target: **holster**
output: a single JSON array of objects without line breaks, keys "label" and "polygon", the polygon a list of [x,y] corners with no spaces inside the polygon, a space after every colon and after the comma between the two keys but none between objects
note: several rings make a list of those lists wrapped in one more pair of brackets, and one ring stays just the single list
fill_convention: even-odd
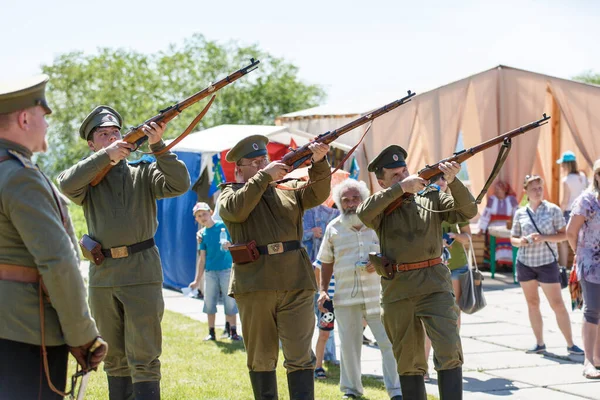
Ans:
[{"label": "holster", "polygon": [[97,242],[90,237],[85,233],[79,242],[79,243],[83,256],[91,262],[92,262],[96,265],[101,265],[105,258],[101,250],[101,244]]},{"label": "holster", "polygon": [[229,247],[230,252],[234,263],[237,264],[244,264],[252,262],[257,260],[260,255],[257,246],[256,241],[252,240],[252,241],[245,243],[239,244],[235,244]]},{"label": "holster", "polygon": [[395,275],[395,272],[393,268],[393,264],[385,257],[380,254],[382,253],[370,252],[369,255],[369,259],[371,263],[375,268],[377,274],[383,277],[383,279],[393,279]]}]

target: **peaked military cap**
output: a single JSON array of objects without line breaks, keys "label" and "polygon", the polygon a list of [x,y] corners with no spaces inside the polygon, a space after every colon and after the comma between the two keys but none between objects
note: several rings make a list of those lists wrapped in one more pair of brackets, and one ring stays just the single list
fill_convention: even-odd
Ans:
[{"label": "peaked military cap", "polygon": [[0,82],[0,114],[6,114],[36,106],[41,106],[50,114],[52,111],[47,104],[45,96],[45,88],[49,78],[47,75],[43,74],[18,80]]},{"label": "peaked military cap", "polygon": [[95,108],[84,120],[79,130],[80,135],[82,139],[87,140],[91,131],[96,127],[115,126],[121,129],[123,122],[121,115],[115,110],[108,106],[102,105]]},{"label": "peaked military cap", "polygon": [[380,152],[380,154],[373,160],[369,163],[368,168],[368,172],[374,172],[382,168],[386,168],[390,169],[399,167],[406,166],[405,160],[407,157],[407,152],[401,147],[397,145],[390,145]]},{"label": "peaked military cap", "polygon": [[226,161],[235,163],[242,158],[253,158],[267,155],[267,151],[268,137],[261,135],[253,135],[240,140],[226,155]]}]

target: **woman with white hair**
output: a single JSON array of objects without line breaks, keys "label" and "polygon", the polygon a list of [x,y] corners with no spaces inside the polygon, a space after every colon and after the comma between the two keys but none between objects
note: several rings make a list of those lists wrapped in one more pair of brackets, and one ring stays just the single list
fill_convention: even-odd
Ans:
[{"label": "woman with white hair", "polygon": [[567,239],[576,256],[576,265],[577,277],[581,285],[584,302],[584,321],[582,331],[584,350],[584,368],[583,375],[589,379],[600,379],[600,334],[599,330],[600,312],[600,159],[594,162],[592,182],[589,188],[585,191],[574,201],[570,218],[567,228]]}]

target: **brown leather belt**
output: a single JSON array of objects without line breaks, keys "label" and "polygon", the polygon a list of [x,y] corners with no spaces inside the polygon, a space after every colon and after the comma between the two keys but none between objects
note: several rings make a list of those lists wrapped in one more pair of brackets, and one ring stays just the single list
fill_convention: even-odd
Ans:
[{"label": "brown leather belt", "polygon": [[0,280],[10,281],[14,282],[25,283],[36,283],[40,281],[41,277],[36,267],[35,268],[17,265],[4,264],[0,264]]},{"label": "brown leather belt", "polygon": [[392,264],[394,271],[400,272],[404,272],[419,269],[427,268],[436,265],[443,263],[441,256],[437,258],[419,262],[411,263]]}]

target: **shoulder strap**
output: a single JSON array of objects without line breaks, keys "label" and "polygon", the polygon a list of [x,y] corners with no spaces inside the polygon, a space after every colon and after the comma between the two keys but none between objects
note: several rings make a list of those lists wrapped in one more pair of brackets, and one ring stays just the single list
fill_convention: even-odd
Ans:
[{"label": "shoulder strap", "polygon": [[[542,234],[537,226],[533,217],[528,207],[526,205],[526,212],[528,213],[529,217],[533,224],[537,232],[541,235],[543,235]],[[555,253],[549,245],[548,242],[544,242],[550,251],[554,258],[556,263],[557,260]]]}]

